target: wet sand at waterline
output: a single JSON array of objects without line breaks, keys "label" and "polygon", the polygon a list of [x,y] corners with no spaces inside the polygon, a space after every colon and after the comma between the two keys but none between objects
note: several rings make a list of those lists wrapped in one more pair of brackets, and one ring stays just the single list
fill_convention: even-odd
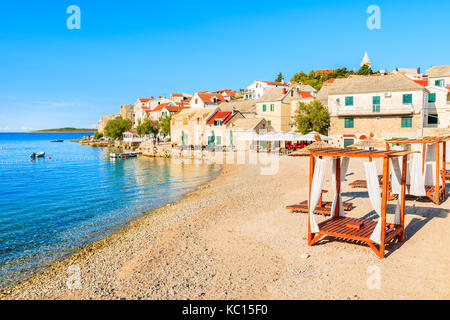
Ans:
[{"label": "wet sand at waterline", "polygon": [[[406,231],[406,242],[387,245],[386,259],[380,260],[369,247],[326,238],[311,248],[307,244],[307,214],[290,214],[284,207],[307,199],[309,158],[280,157],[279,171],[273,175],[261,175],[258,165],[224,165],[222,175],[178,202],[159,209],[133,222],[125,229],[85,249],[68,260],[56,264],[22,284],[3,292],[3,299],[450,299],[450,231],[450,199],[437,207],[429,201],[407,200]],[[357,207],[347,215],[354,217],[376,217],[365,189],[351,189],[347,182],[364,178],[363,159],[351,159],[347,180],[343,185],[344,200],[350,199]],[[325,189],[331,190],[331,168],[326,175]],[[389,212],[394,213],[396,200],[389,203]],[[323,196],[326,201],[332,197],[330,193]],[[392,222],[394,218],[390,213],[387,221]],[[318,223],[325,218],[317,216]],[[380,173],[382,163],[377,163]]]}]

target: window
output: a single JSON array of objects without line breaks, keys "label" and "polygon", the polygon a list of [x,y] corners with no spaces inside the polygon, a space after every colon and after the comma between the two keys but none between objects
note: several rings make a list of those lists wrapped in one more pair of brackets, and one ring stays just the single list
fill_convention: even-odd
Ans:
[{"label": "window", "polygon": [[412,94],[404,94],[403,97],[403,104],[412,104]]},{"label": "window", "polygon": [[401,127],[404,128],[412,128],[412,117],[402,117],[401,120]]},{"label": "window", "polygon": [[430,93],[428,97],[428,102],[432,103],[436,102],[436,93]]},{"label": "window", "polygon": [[436,80],[435,82],[435,86],[444,87],[445,85],[445,80]]},{"label": "window", "polygon": [[349,146],[354,144],[354,139],[344,139],[344,148],[348,148]]},{"label": "window", "polygon": [[349,97],[346,97],[345,100],[345,106],[353,106],[354,104],[354,100],[353,96]]},{"label": "window", "polygon": [[428,125],[432,127],[437,127],[439,121],[438,120],[438,114],[429,114],[428,117]]},{"label": "window", "polygon": [[263,106],[263,111],[264,113],[267,109],[265,103]]},{"label": "window", "polygon": [[345,128],[354,128],[354,118],[345,118]]},{"label": "window", "polygon": [[216,145],[220,146],[221,144],[221,136],[217,136],[216,139]]},{"label": "window", "polygon": [[221,126],[222,124],[222,120],[214,120],[214,126]]},{"label": "window", "polygon": [[379,96],[374,96],[373,99],[373,112],[380,112],[381,97]]},{"label": "window", "polygon": [[275,107],[274,109],[274,104],[271,104],[270,107],[270,111],[274,111]]}]

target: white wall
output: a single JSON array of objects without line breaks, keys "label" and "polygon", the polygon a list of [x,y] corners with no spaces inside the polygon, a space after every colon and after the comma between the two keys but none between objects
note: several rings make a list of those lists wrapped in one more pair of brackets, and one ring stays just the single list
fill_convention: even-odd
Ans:
[{"label": "white wall", "polygon": [[[408,110],[412,110],[416,113],[421,113],[426,105],[428,97],[425,91],[404,91],[400,92],[391,92],[391,97],[385,97],[385,92],[377,93],[349,94],[343,95],[328,95],[328,108],[331,114],[336,115],[338,111],[353,111],[357,112],[366,111],[370,113],[372,111],[373,101],[373,96],[380,96],[381,113],[385,110],[392,112],[397,111],[407,112]],[[413,94],[412,106],[403,104],[403,94]],[[354,101],[353,106],[345,106],[345,98],[353,95]],[[338,105],[335,99],[340,98],[340,102]]]}]

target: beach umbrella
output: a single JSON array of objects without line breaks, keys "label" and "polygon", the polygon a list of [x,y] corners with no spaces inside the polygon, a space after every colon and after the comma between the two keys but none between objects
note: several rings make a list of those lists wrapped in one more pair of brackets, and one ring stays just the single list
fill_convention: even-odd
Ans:
[{"label": "beach umbrella", "polygon": [[376,139],[371,131],[369,138],[360,141],[355,143],[354,144],[349,146],[350,148],[369,149],[381,149],[385,150],[386,148],[386,144],[384,141]]},{"label": "beach umbrella", "polygon": [[324,149],[328,148],[332,148],[333,146],[328,143],[324,141],[322,141],[321,136],[320,134],[316,133],[315,140],[315,142],[308,146],[302,149],[289,154],[289,156],[295,157],[308,156],[310,155],[310,150]]},{"label": "beach umbrella", "polygon": [[323,135],[322,135],[317,132],[313,131],[309,133],[304,135],[301,137],[302,139],[297,141],[303,141],[312,142],[316,141],[316,135],[319,135],[322,142],[323,141],[329,141],[333,139]]}]

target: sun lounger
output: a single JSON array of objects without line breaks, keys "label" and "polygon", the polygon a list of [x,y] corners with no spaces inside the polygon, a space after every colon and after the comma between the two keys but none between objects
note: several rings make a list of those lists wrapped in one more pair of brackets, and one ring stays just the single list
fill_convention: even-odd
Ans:
[{"label": "sun lounger", "polygon": [[[355,188],[367,188],[367,181],[365,180],[357,180],[349,184],[350,187]],[[379,176],[379,180],[381,186],[382,183],[382,176]]]},{"label": "sun lounger", "polygon": [[[292,205],[288,206],[286,206],[286,209],[291,211],[291,213],[297,212],[308,213],[309,209],[307,199],[299,204]],[[326,216],[332,215],[331,214],[331,212],[332,202],[324,202],[323,201],[322,206],[317,206],[314,212],[316,214],[320,214]],[[348,202],[344,202],[346,203],[343,203],[344,209],[346,211],[351,211],[354,207],[353,203]]]}]

